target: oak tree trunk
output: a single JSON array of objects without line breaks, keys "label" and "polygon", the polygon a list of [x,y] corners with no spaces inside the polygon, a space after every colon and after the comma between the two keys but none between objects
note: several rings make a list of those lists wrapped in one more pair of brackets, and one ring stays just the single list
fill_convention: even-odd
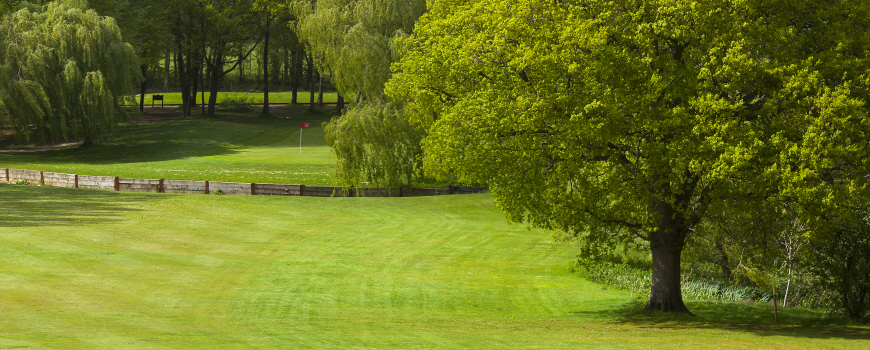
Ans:
[{"label": "oak tree trunk", "polygon": [[684,246],[688,228],[681,214],[677,213],[672,204],[659,200],[654,207],[659,217],[659,221],[655,230],[651,235],[650,245],[652,254],[652,283],[650,297],[645,308],[648,311],[680,312],[691,314],[682,300],[680,275],[681,269],[681,254]]}]

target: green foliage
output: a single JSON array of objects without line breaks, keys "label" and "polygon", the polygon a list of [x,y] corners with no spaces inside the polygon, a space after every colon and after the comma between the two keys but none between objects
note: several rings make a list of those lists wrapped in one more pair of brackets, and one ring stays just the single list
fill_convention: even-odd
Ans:
[{"label": "green foliage", "polygon": [[238,95],[234,96],[229,96],[224,98],[221,102],[219,106],[222,110],[242,112],[251,111],[254,103],[254,99],[245,95]]},{"label": "green foliage", "polygon": [[[773,195],[800,205],[807,220],[850,203],[866,201],[870,126],[866,105],[870,80],[870,32],[870,3],[853,0],[831,1],[820,7],[817,1],[615,1],[487,1],[433,0],[411,36],[401,42],[402,55],[386,93],[408,104],[407,117],[425,129],[423,168],[431,174],[457,177],[460,181],[488,183],[499,204],[511,220],[564,232],[565,236],[581,238],[585,255],[642,238],[652,241],[653,259],[670,254],[678,261],[683,245],[705,219],[732,206],[747,212],[757,211]],[[661,270],[674,272],[680,264],[672,264]],[[653,281],[674,281],[661,274]],[[673,285],[655,289],[667,294]]]},{"label": "green foliage", "polygon": [[830,231],[830,236],[824,237],[817,237],[813,240],[811,249],[813,258],[811,268],[820,278],[821,284],[829,290],[836,293],[836,300],[840,310],[852,318],[864,318],[870,316],[870,216],[867,216],[868,211],[864,209],[855,211],[863,215],[856,217],[841,217],[834,220],[837,228]]},{"label": "green foliage", "polygon": [[[610,259],[593,261],[580,259],[573,264],[572,270],[582,277],[604,285],[626,291],[630,291],[638,298],[648,298],[651,287],[651,264],[647,261]],[[680,284],[683,298],[690,300],[713,300],[729,302],[743,302],[747,301],[762,302],[772,302],[773,294],[769,288],[761,288],[750,285],[729,284],[713,280],[689,279]]]},{"label": "green foliage", "polygon": [[398,186],[411,183],[418,177],[419,161],[422,156],[419,145],[424,133],[411,125],[404,117],[401,108],[391,104],[382,105],[363,105],[348,110],[342,116],[333,118],[324,128],[326,142],[340,158],[336,168],[336,176],[341,183],[359,185],[363,182],[388,186]]},{"label": "green foliage", "polygon": [[86,143],[102,141],[113,132],[117,124],[128,120],[129,116],[121,106],[130,100],[130,94],[139,78],[138,60],[131,46],[122,41],[121,34],[113,19],[99,16],[95,13],[50,2],[38,10],[22,9],[5,18],[0,29],[4,38],[0,43],[0,57],[2,61],[0,68],[0,98],[9,115],[9,125],[19,135],[29,139],[32,124],[40,141],[55,140],[84,139]]},{"label": "green foliage", "polygon": [[404,106],[396,103],[384,95],[384,85],[392,74],[389,67],[400,58],[393,46],[394,40],[407,36],[417,19],[426,9],[425,1],[371,0],[318,0],[313,10],[302,15],[299,25],[300,36],[306,40],[331,74],[332,81],[343,96],[356,98],[356,102],[345,114],[332,120],[326,129],[328,142],[337,155],[337,176],[344,184],[355,185],[370,183],[385,186],[395,186],[409,184],[419,179],[422,154],[420,143],[423,134],[404,118]]},{"label": "green foliage", "polygon": [[422,0],[317,0],[311,13],[303,16],[299,26],[300,35],[324,61],[332,74],[332,80],[341,93],[348,96],[363,96],[366,100],[382,102],[387,101],[383,93],[384,85],[391,75],[390,66],[400,58],[392,48],[393,39],[403,37],[410,33],[418,17],[426,11],[426,3]]},{"label": "green foliage", "polygon": [[225,195],[225,193],[221,190],[223,189],[218,188],[212,192],[214,193],[212,194],[217,195]]}]

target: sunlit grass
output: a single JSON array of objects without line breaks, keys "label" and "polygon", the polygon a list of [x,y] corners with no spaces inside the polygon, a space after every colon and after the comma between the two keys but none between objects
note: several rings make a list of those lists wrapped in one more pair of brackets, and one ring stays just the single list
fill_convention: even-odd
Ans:
[{"label": "sunlit grass", "polygon": [[805,309],[781,309],[781,325],[773,324],[768,306],[689,302],[697,317],[645,314],[627,292],[607,289],[566,272],[575,251],[569,246],[554,244],[548,232],[507,224],[488,194],[415,198],[333,198],[143,194],[7,185],[0,185],[0,348],[111,349],[149,348],[208,349],[385,348],[472,349],[507,348],[576,349],[688,349],[829,348],[856,349],[870,347],[870,329]]},{"label": "sunlit grass", "polygon": [[[239,122],[236,117],[229,119],[185,118],[162,122],[128,127],[122,134],[101,145],[87,148],[71,148],[33,153],[0,153],[0,167],[134,178],[153,178],[317,185],[334,185],[333,177],[335,158],[324,140],[322,123],[328,121],[334,112],[303,113],[299,112],[286,119],[274,118],[246,118]],[[308,122],[310,127],[304,130],[299,127],[301,122]],[[302,143],[300,149],[300,132],[302,132]]]}]

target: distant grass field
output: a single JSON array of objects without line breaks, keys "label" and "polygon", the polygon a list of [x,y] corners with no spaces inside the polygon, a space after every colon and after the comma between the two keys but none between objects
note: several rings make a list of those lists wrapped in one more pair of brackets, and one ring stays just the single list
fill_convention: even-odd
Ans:
[{"label": "distant grass field", "polygon": [[[317,185],[332,185],[335,160],[332,151],[325,143],[321,124],[335,115],[331,108],[323,112],[307,113],[298,108],[285,119],[271,118],[267,119],[229,114],[219,115],[224,119],[211,119],[198,117],[125,127],[124,132],[101,145],[85,148],[70,148],[32,153],[0,153],[0,167],[16,168],[92,175],[115,176],[131,178],[153,178]],[[309,122],[310,128],[302,130],[302,145],[300,154],[300,122]],[[292,107],[272,107],[278,112]],[[6,145],[13,148],[19,145]]]},{"label": "distant grass field", "polygon": [[630,300],[628,292],[606,289],[565,272],[574,250],[554,243],[547,232],[507,224],[488,194],[415,198],[335,198],[141,194],[0,184],[0,348],[109,349],[296,349],[300,348],[455,349],[531,348],[542,349],[731,349],[790,348],[849,349],[870,348],[870,329],[803,309],[781,309],[780,325],[773,325],[770,306],[688,302],[697,317],[679,317],[643,314],[640,300]]},{"label": "distant grass field", "polygon": [[[250,100],[255,103],[262,103],[264,94],[255,92],[219,92],[217,98],[217,103],[221,103],[224,99],[229,97],[236,98],[242,98]],[[270,103],[291,103],[292,97],[292,92],[271,92],[269,95]],[[175,92],[169,93],[154,93],[164,96],[164,104],[182,104],[181,93]],[[324,92],[323,103],[336,103],[338,95],[334,92]],[[309,92],[300,90],[297,94],[297,102],[308,104],[310,97]],[[207,92],[197,94],[197,102],[198,104],[201,100],[204,93],[206,103],[211,95]],[[145,104],[151,105],[154,94],[145,94]],[[160,101],[156,101],[156,105],[160,106]],[[317,92],[315,92],[315,102],[317,98]]]}]

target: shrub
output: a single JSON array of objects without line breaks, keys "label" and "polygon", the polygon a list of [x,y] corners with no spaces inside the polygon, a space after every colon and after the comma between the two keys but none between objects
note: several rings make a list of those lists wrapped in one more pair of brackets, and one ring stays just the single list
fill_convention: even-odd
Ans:
[{"label": "shrub", "polygon": [[[636,294],[645,296],[649,293],[651,286],[651,266],[649,262],[633,260],[622,262],[615,259],[611,259],[603,261],[576,261],[572,267],[572,271],[579,273],[583,277],[591,281],[627,291],[632,291]],[[772,291],[750,286],[730,285],[716,281],[690,280],[682,283],[682,293],[684,299],[705,300],[716,300],[734,302],[749,300],[760,302],[768,302],[772,300]]]},{"label": "shrub", "polygon": [[837,301],[841,310],[850,317],[858,319],[867,317],[870,312],[870,222],[870,218],[865,218],[852,221],[842,221],[840,227],[827,239],[820,239],[813,242],[814,263],[813,270],[819,277],[821,284],[827,290],[835,293]]},{"label": "shrub", "polygon": [[252,106],[254,102],[252,98],[248,98],[245,96],[230,96],[223,99],[219,105],[219,108],[223,110],[232,111],[244,112],[253,111]]}]

